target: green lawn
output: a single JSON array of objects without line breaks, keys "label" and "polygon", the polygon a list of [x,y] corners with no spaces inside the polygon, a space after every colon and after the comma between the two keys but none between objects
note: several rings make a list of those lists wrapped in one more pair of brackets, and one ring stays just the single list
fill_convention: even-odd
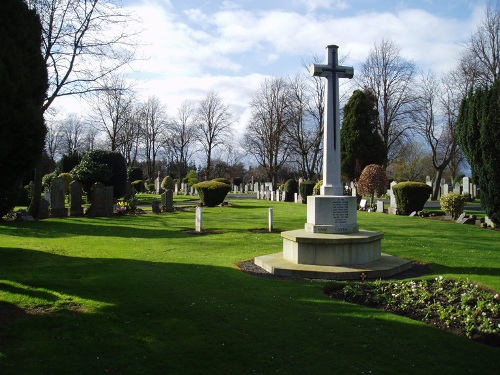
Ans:
[{"label": "green lawn", "polygon": [[[279,233],[252,233],[249,229],[267,227],[268,207],[274,207],[275,227],[287,230],[302,228],[306,217],[306,205],[241,199],[233,206],[204,209],[204,226],[221,234],[193,235],[182,231],[194,228],[194,211],[91,219],[87,218],[47,219],[42,221],[0,223],[0,374],[275,374],[498,374],[500,348],[492,348],[406,318],[373,309],[331,299],[322,293],[323,282],[276,280],[249,276],[236,269],[237,262],[281,250],[282,242]],[[383,252],[428,263],[435,273],[427,277],[467,278],[500,292],[500,232],[417,217],[400,217],[376,213],[358,212],[360,228],[384,232]]]}]

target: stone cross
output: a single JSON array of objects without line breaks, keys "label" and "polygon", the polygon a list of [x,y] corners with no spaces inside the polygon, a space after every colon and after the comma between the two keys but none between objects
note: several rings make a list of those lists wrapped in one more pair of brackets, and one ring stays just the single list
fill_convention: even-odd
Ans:
[{"label": "stone cross", "polygon": [[323,77],[327,78],[327,85],[325,99],[325,111],[323,159],[323,183],[320,193],[322,195],[330,195],[343,196],[343,188],[341,180],[340,138],[339,87],[339,78],[352,78],[354,74],[354,67],[338,66],[338,46],[330,44],[327,48],[327,65],[312,64],[310,69],[311,75]]}]

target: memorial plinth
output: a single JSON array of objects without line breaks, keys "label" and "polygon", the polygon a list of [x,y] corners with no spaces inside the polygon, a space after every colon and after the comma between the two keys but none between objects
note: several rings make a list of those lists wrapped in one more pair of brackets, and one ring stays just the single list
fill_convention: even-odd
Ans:
[{"label": "memorial plinth", "polygon": [[382,254],[381,247],[382,233],[360,230],[357,223],[357,197],[344,196],[341,180],[339,106],[339,93],[338,78],[353,78],[353,67],[338,66],[337,46],[331,44],[327,49],[327,65],[312,64],[311,71],[312,75],[326,78],[325,115],[323,161],[323,184],[320,195],[307,197],[307,221],[304,229],[282,232],[283,242],[283,252],[254,258],[255,264],[276,275],[334,279],[351,279],[388,277],[411,267],[410,261]]},{"label": "memorial plinth", "polygon": [[356,197],[346,196],[326,196],[320,195],[318,196],[309,196],[307,199],[307,221],[305,225],[305,230],[312,233],[345,234],[356,232],[359,230],[357,222],[357,201]]}]

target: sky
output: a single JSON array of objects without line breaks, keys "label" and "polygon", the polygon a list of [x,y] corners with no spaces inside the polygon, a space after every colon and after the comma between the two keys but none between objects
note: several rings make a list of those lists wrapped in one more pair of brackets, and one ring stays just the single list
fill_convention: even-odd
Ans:
[{"label": "sky", "polygon": [[[375,44],[384,38],[395,42],[401,49],[401,56],[414,62],[418,68],[443,73],[455,67],[462,44],[477,26],[484,14],[485,6],[484,1],[444,0],[397,1],[393,0],[205,0],[122,0],[122,4],[139,21],[129,26],[142,29],[139,40],[138,60],[130,65],[129,77],[135,81],[139,100],[146,100],[148,96],[156,96],[166,105],[167,111],[173,116],[184,100],[199,102],[211,91],[215,91],[234,114],[236,134],[242,134],[250,118],[249,103],[252,95],[267,76],[290,76],[305,70],[303,64],[316,56],[324,59],[327,45],[334,44],[339,45],[339,55],[346,57],[342,65],[354,66],[355,74]],[[62,112],[74,112],[82,105],[68,99],[59,101]]]}]

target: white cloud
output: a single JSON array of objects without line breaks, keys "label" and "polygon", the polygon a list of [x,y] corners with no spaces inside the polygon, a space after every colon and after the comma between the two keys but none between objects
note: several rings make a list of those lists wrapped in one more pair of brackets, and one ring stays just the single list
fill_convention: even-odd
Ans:
[{"label": "white cloud", "polygon": [[[239,134],[250,119],[248,105],[253,91],[257,89],[266,75],[279,75],[294,74],[302,69],[302,60],[317,55],[324,56],[326,45],[338,43],[340,55],[349,55],[344,64],[359,66],[366,58],[374,43],[384,38],[393,40],[401,47],[403,56],[413,60],[420,68],[432,67],[438,71],[445,71],[454,66],[460,48],[458,43],[466,39],[474,25],[482,18],[484,8],[476,4],[467,18],[459,19],[430,13],[426,10],[406,7],[400,7],[393,11],[378,11],[349,8],[347,0],[299,0],[281,3],[287,5],[277,9],[270,9],[270,3],[266,3],[266,9],[243,7],[242,2],[225,0],[219,8],[211,4],[212,10],[208,11],[203,7],[180,9],[177,2],[146,0],[129,8],[135,16],[141,18],[143,48],[141,54],[149,58],[135,62],[132,66],[139,78],[139,99],[144,99],[151,95],[159,97],[167,106],[168,111],[173,114],[184,100],[200,101],[210,89],[216,91],[238,117]],[[299,5],[308,12],[300,12],[289,4]]]}]

